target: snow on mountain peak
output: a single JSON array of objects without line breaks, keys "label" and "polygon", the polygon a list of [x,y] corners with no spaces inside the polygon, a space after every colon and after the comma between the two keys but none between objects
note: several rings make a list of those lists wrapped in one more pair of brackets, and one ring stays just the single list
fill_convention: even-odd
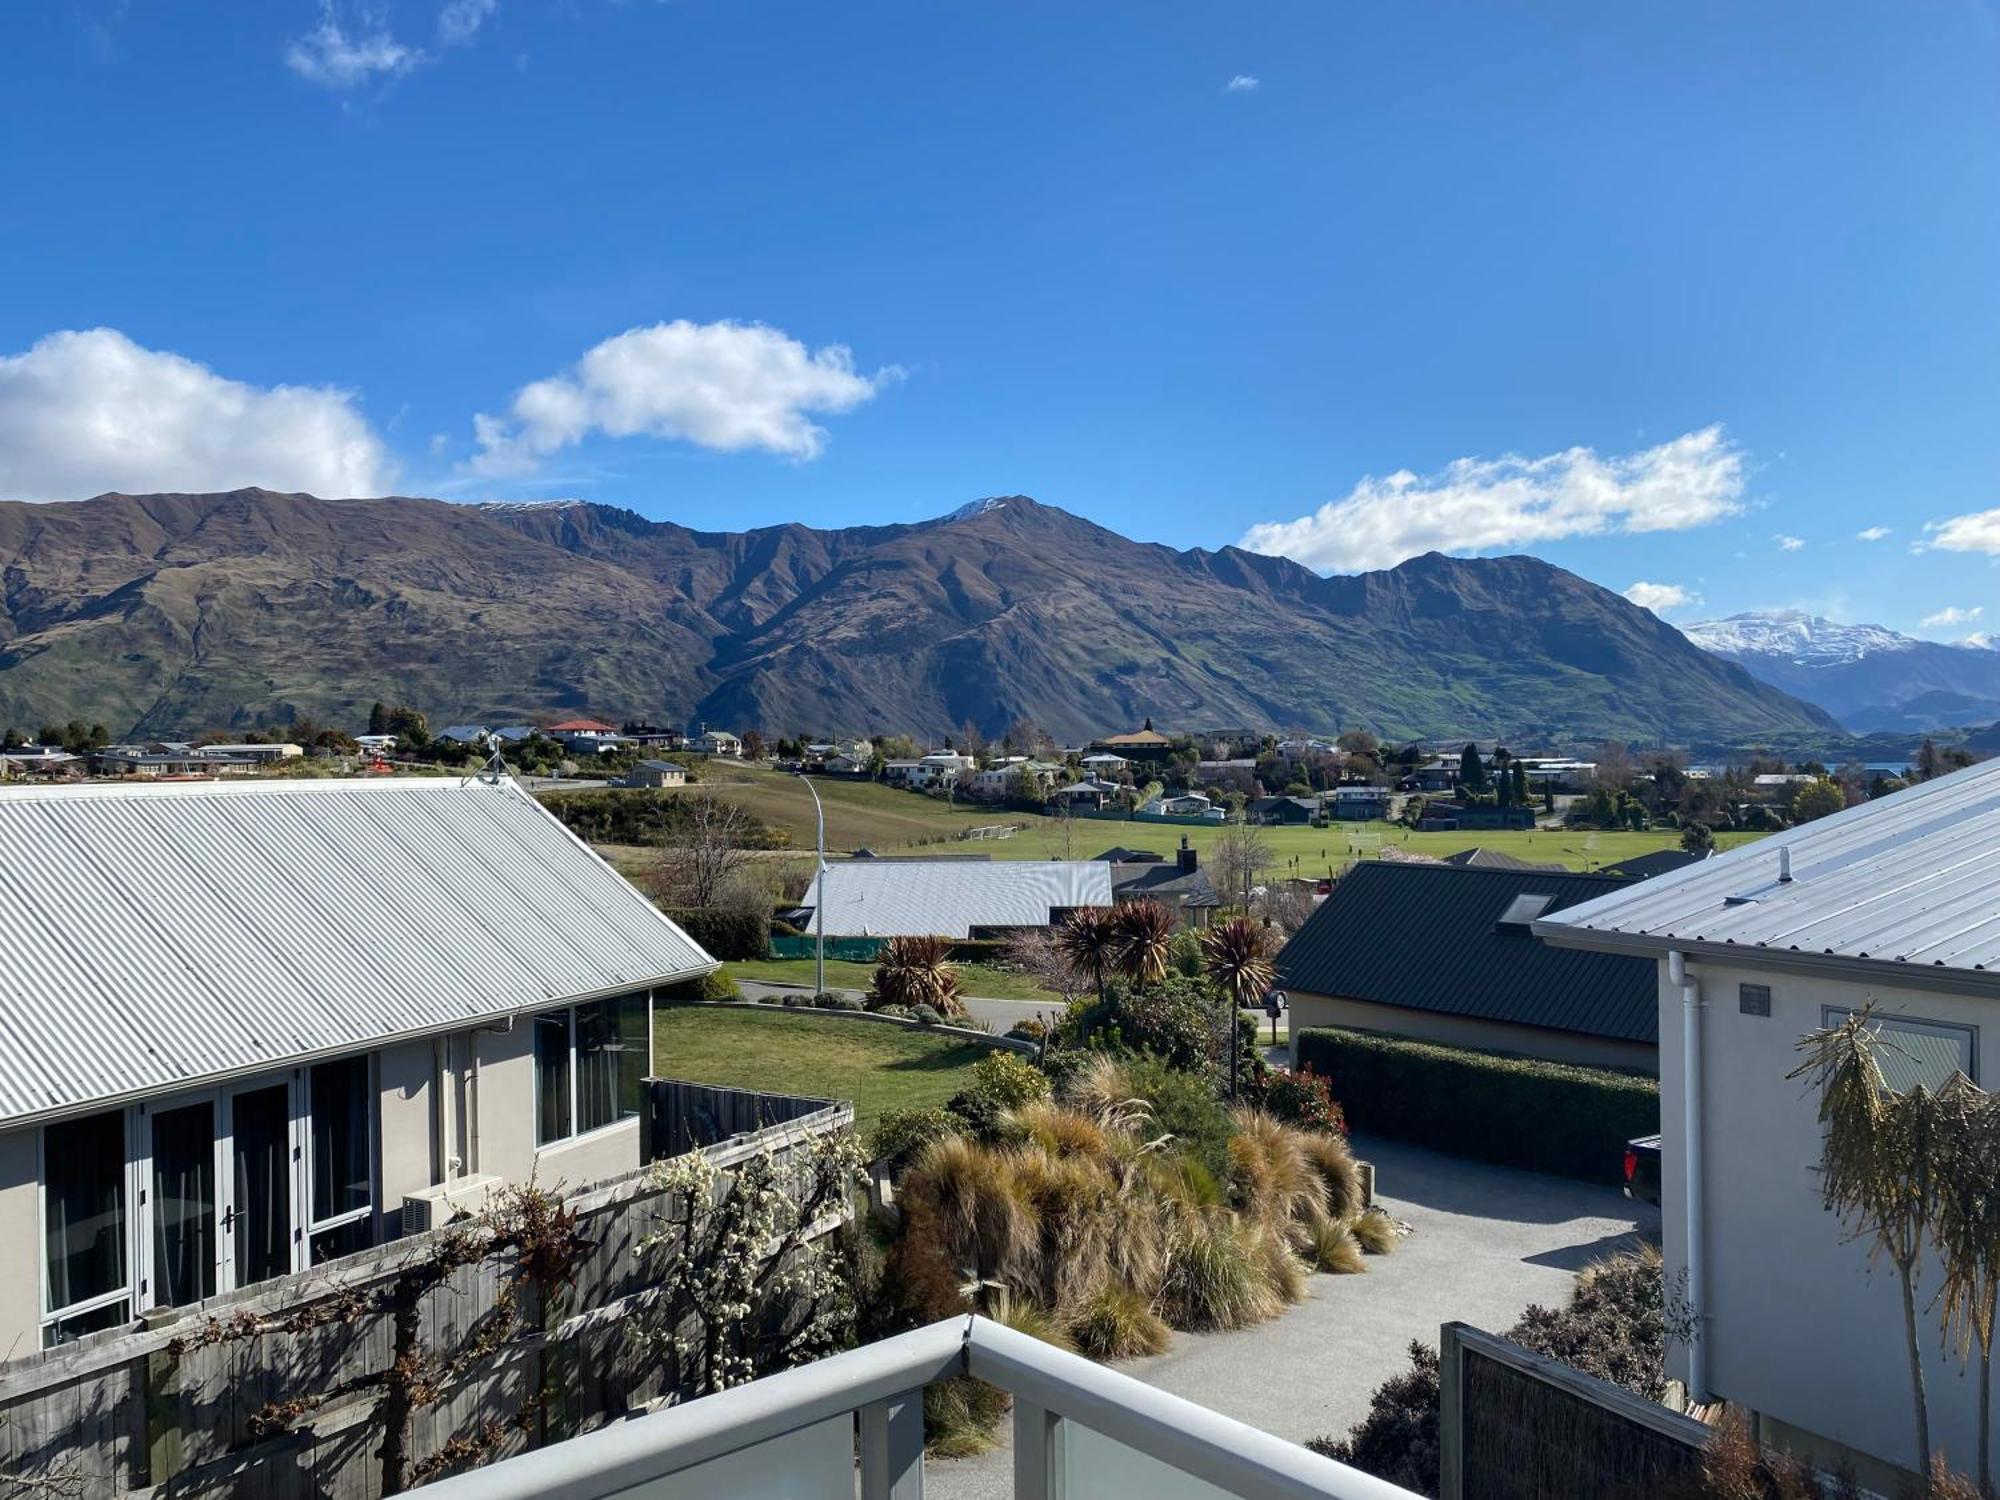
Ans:
[{"label": "snow on mountain peak", "polygon": [[1779,657],[1801,666],[1827,666],[1860,660],[1869,656],[1910,650],[1922,642],[1876,625],[1844,625],[1799,610],[1749,611],[1718,620],[1693,623],[1682,627],[1684,634],[1698,647],[1731,657],[1754,656]]}]

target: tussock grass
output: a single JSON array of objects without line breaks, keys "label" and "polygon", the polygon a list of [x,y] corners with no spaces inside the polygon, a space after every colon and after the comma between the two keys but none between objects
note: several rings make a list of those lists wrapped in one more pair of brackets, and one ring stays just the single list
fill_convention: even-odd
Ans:
[{"label": "tussock grass", "polygon": [[1366,1253],[1373,1255],[1386,1255],[1394,1253],[1399,1243],[1400,1231],[1388,1214],[1379,1209],[1371,1209],[1353,1220],[1352,1233]]},{"label": "tussock grass", "polygon": [[1328,1215],[1335,1220],[1349,1220],[1359,1215],[1364,1209],[1362,1172],[1347,1141],[1339,1136],[1315,1133],[1303,1136],[1301,1148],[1309,1164],[1322,1180],[1326,1194],[1325,1208]]},{"label": "tussock grass", "polygon": [[1101,1290],[1079,1313],[1071,1330],[1079,1350],[1093,1358],[1104,1360],[1141,1357],[1163,1352],[1171,1340],[1171,1330],[1143,1295],[1127,1286],[1111,1285]]}]

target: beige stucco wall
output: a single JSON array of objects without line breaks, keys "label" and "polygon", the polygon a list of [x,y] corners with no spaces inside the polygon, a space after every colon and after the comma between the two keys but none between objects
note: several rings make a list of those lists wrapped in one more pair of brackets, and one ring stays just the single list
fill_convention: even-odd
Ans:
[{"label": "beige stucco wall", "polygon": [[385,1238],[401,1233],[401,1208],[404,1195],[429,1186],[435,1181],[434,1043],[427,1039],[400,1044],[380,1051],[377,1063],[378,1103],[378,1199]]},{"label": "beige stucco wall", "polygon": [[545,1187],[586,1185],[636,1170],[640,1165],[640,1122],[636,1118],[574,1140],[537,1149],[533,1059],[533,1022],[524,1015],[508,1030],[485,1030],[475,1034],[474,1048],[479,1061],[477,1112],[478,1131],[477,1170],[517,1183],[533,1178]]},{"label": "beige stucco wall", "polygon": [[1288,1042],[1294,1045],[1297,1034],[1307,1028],[1332,1026],[1371,1031],[1464,1048],[1511,1053],[1580,1065],[1657,1072],[1659,1050],[1651,1045],[1406,1008],[1341,997],[1328,997],[1288,989]]},{"label": "beige stucco wall", "polygon": [[39,1350],[42,1285],[37,1130],[25,1129],[0,1132],[0,1359],[19,1357]]},{"label": "beige stucco wall", "polygon": [[[1706,1272],[1704,1333],[1709,1391],[1765,1416],[1769,1434],[1789,1427],[1830,1438],[1888,1463],[1914,1468],[1913,1409],[1897,1282],[1887,1265],[1871,1272],[1865,1247],[1848,1241],[1848,1230],[1821,1206],[1814,1172],[1821,1141],[1816,1099],[1802,1081],[1787,1081],[1801,1036],[1821,1025],[1824,1006],[1856,1008],[1872,1000],[1881,1013],[1985,1028],[1978,1049],[1982,1067],[2000,1037],[1993,1001],[1904,987],[1884,988],[1759,969],[1694,962],[1687,967],[1701,990]],[[1681,999],[1660,964],[1664,1239],[1669,1278],[1683,1274],[1687,1263]],[[1937,1266],[1927,1264],[1917,1290],[1934,1443],[1967,1471],[1975,1465],[1976,1376],[1939,1351],[1936,1316],[1924,1311],[1938,1287]],[[1769,1017],[1742,1014],[1738,986],[1764,984],[1772,991]],[[1685,1378],[1686,1351],[1670,1352],[1670,1371]]]}]

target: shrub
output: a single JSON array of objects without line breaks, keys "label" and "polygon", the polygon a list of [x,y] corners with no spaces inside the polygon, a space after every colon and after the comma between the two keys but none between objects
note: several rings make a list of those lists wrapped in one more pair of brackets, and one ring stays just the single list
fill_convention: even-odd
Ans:
[{"label": "shrub", "polygon": [[1354,1219],[1351,1226],[1352,1233],[1363,1250],[1369,1255],[1385,1255],[1393,1253],[1399,1242],[1399,1229],[1389,1215],[1381,1210],[1371,1208]]},{"label": "shrub", "polygon": [[1171,973],[1156,983],[1137,988],[1121,978],[1108,981],[1103,997],[1083,997],[1072,1003],[1059,1025],[1063,1039],[1072,1045],[1096,1047],[1120,1053],[1153,1055],[1178,1070],[1208,1072],[1217,1055],[1215,1033],[1220,1004],[1204,982]]},{"label": "shrub", "polygon": [[813,1008],[815,1004],[815,997],[808,994],[794,992],[785,994],[782,1000],[782,1005],[786,1008]]},{"label": "shrub", "polygon": [[889,1159],[892,1171],[898,1171],[933,1142],[959,1134],[963,1128],[962,1122],[948,1110],[940,1107],[908,1107],[886,1111],[876,1122],[869,1134],[868,1147],[871,1159]]},{"label": "shrub", "polygon": [[1127,1062],[1118,1069],[1118,1082],[1127,1097],[1143,1101],[1151,1115],[1150,1136],[1169,1135],[1177,1148],[1194,1156],[1216,1179],[1226,1179],[1229,1169],[1228,1142],[1235,1130],[1228,1112],[1205,1077],[1178,1071],[1156,1059],[1142,1058]]},{"label": "shrub", "polygon": [[1015,1023],[1005,1034],[1008,1038],[1039,1043],[1045,1039],[1048,1033],[1048,1028],[1045,1022],[1037,1017]]},{"label": "shrub", "polygon": [[669,1004],[702,1001],[722,1001],[742,998],[740,986],[719,968],[707,974],[656,991],[656,999]]},{"label": "shrub", "polygon": [[1307,1134],[1301,1146],[1307,1160],[1325,1183],[1327,1212],[1330,1218],[1344,1223],[1357,1217],[1364,1209],[1364,1185],[1361,1170],[1346,1140],[1339,1136]]},{"label": "shrub", "polygon": [[881,1013],[902,1013],[923,1025],[939,1025],[946,1019],[935,1007],[927,1004],[918,1004],[906,1008],[901,1006],[891,1005],[878,1008]]},{"label": "shrub", "polygon": [[873,1013],[880,1015],[903,1019],[912,1019],[914,1014],[911,1007],[894,1004],[877,1007]]},{"label": "shrub", "polygon": [[1347,1129],[1342,1109],[1332,1096],[1330,1085],[1308,1065],[1295,1071],[1277,1071],[1270,1076],[1263,1091],[1262,1107],[1275,1117],[1301,1130],[1316,1133],[1346,1135]]},{"label": "shrub", "polygon": [[975,1063],[969,1071],[968,1085],[952,1098],[947,1105],[980,1139],[995,1140],[1002,1132],[1004,1118],[1012,1111],[1050,1097],[1049,1080],[1035,1067],[1011,1051],[993,1051]]},{"label": "shrub", "polygon": [[1344,1223],[1329,1219],[1310,1227],[1306,1236],[1306,1251],[1311,1262],[1318,1270],[1332,1274],[1357,1274],[1367,1271],[1363,1247],[1350,1228]]},{"label": "shrub", "polygon": [[1298,1060],[1328,1078],[1341,1097],[1348,1120],[1362,1129],[1458,1155],[1529,1169],[1607,1182],[1621,1180],[1623,1142],[1659,1130],[1658,1083],[1648,1077],[1332,1029],[1308,1029],[1299,1035]]},{"label": "shrub", "polygon": [[751,910],[665,906],[661,910],[711,956],[726,961],[753,960],[768,957],[770,924],[766,913]]},{"label": "shrub", "polygon": [[1079,1350],[1093,1358],[1103,1360],[1143,1357],[1163,1352],[1170,1339],[1170,1329],[1141,1294],[1126,1287],[1107,1286],[1088,1302],[1072,1324],[1071,1334]]},{"label": "shrub", "polygon": [[1313,1450],[1421,1495],[1436,1495],[1440,1481],[1440,1358],[1437,1351],[1415,1341],[1409,1347],[1411,1368],[1383,1383],[1372,1395],[1367,1414],[1345,1441],[1319,1437],[1306,1445]]},{"label": "shrub", "polygon": [[871,1009],[891,1003],[930,1008],[944,1015],[962,1012],[957,973],[949,960],[949,941],[941,937],[899,936],[888,939],[879,954],[868,997]]},{"label": "shrub", "polygon": [[848,1011],[860,1011],[864,1009],[863,1001],[855,996],[838,992],[825,991],[811,996],[811,1003],[815,1008]]},{"label": "shrub", "polygon": [[1002,939],[959,939],[949,942],[948,957],[955,963],[998,964],[1006,959],[1010,940]]},{"label": "shrub", "polygon": [[1166,1269],[1157,1300],[1158,1309],[1171,1326],[1195,1330],[1225,1330],[1248,1326],[1275,1316],[1284,1304],[1266,1280],[1264,1261],[1252,1229],[1230,1215],[1179,1212],[1172,1215],[1166,1230]]}]

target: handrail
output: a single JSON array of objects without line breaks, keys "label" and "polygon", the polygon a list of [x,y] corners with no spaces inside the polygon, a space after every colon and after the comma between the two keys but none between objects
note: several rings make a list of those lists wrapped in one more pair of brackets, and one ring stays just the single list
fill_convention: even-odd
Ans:
[{"label": "handrail", "polygon": [[1079,1424],[1246,1500],[1414,1500],[1410,1492],[1014,1330],[977,1316],[947,1320],[429,1485],[425,1493],[444,1500],[595,1500],[966,1373],[1012,1392],[1021,1403]]}]

